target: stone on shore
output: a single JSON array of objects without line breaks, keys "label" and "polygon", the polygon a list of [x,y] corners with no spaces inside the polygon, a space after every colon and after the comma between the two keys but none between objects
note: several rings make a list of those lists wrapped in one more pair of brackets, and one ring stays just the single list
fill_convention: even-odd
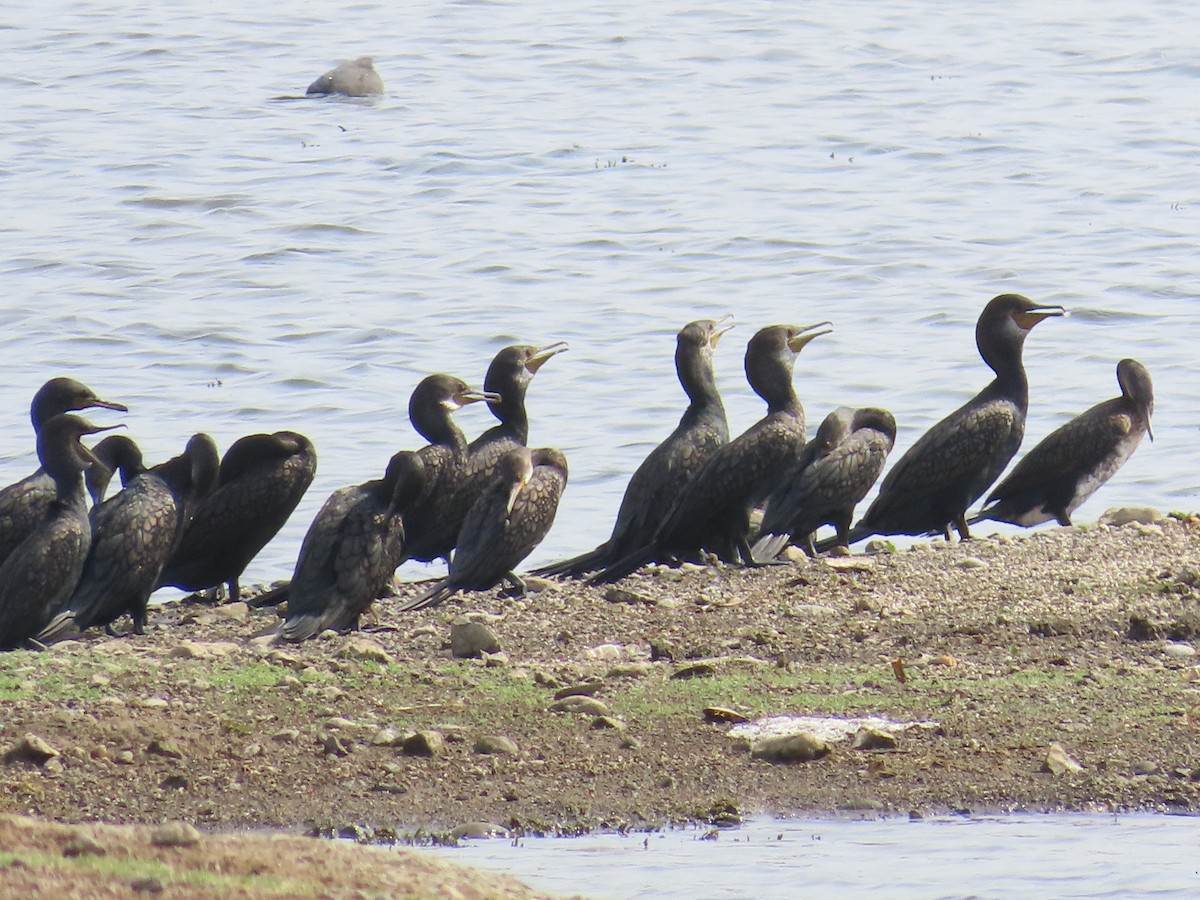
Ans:
[{"label": "stone on shore", "polygon": [[813,761],[826,756],[831,750],[827,742],[808,732],[800,732],[795,734],[765,738],[757,742],[751,749],[751,757],[774,763],[788,763]]}]

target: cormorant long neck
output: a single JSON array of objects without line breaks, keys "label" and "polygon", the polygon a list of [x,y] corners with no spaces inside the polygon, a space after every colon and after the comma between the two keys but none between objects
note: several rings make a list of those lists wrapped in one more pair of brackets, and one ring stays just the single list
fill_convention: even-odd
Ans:
[{"label": "cormorant long neck", "polygon": [[451,447],[460,452],[465,451],[467,443],[462,432],[454,421],[452,415],[452,409],[439,398],[429,398],[430,402],[415,403],[410,410],[410,419],[415,429],[430,443]]},{"label": "cormorant long neck", "polygon": [[529,379],[507,378],[501,385],[485,380],[484,386],[485,390],[497,392],[500,396],[499,403],[490,404],[491,410],[501,424],[488,430],[487,434],[491,436],[499,432],[512,437],[523,446],[528,440],[529,423],[525,403],[525,397]]},{"label": "cormorant long neck", "polygon": [[677,345],[675,360],[678,378],[690,402],[681,423],[687,425],[715,413],[724,418],[724,407],[716,386],[712,360],[712,352],[707,340],[701,345],[681,340]]},{"label": "cormorant long neck", "polygon": [[749,356],[746,361],[746,370],[747,378],[753,390],[768,404],[768,414],[790,412],[803,418],[803,410],[792,383],[793,371],[796,354],[789,350],[785,349],[781,352],[765,355],[756,354]]},{"label": "cormorant long neck", "polygon": [[1023,348],[1027,332],[1019,327],[1010,317],[1006,316],[1000,321],[989,323],[991,327],[986,327],[982,318],[977,332],[977,346],[982,359],[996,373],[996,378],[987,390],[989,394],[1002,396],[1013,401],[1024,411],[1028,406],[1028,380],[1023,364]]}]

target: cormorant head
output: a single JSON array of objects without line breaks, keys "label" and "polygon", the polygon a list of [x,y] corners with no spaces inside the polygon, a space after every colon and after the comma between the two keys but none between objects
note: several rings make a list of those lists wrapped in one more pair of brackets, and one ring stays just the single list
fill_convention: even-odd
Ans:
[{"label": "cormorant head", "polygon": [[57,377],[46,382],[35,394],[31,404],[31,419],[35,432],[53,416],[75,410],[90,408],[104,408],[121,412],[129,411],[125,405],[101,399],[89,388],[76,380],[65,377]]},{"label": "cormorant head", "polygon": [[411,451],[401,451],[391,456],[384,476],[383,483],[391,488],[390,505],[390,512],[403,512],[424,496],[428,488],[425,466],[418,454]]},{"label": "cormorant head", "polygon": [[986,305],[977,322],[976,331],[976,343],[981,356],[995,372],[1002,357],[1015,357],[1019,360],[1020,352],[1027,335],[1037,324],[1047,318],[1066,315],[1063,307],[1055,305],[1039,305],[1024,296],[1013,294],[1004,294],[994,298]]},{"label": "cormorant head", "polygon": [[518,447],[504,455],[498,464],[496,477],[509,487],[506,503],[506,513],[511,515],[521,490],[528,484],[533,473],[534,465],[531,451],[527,448]]},{"label": "cormorant head", "polygon": [[104,465],[79,439],[83,436],[125,427],[124,424],[97,426],[79,416],[71,414],[59,414],[45,422],[37,438],[37,454],[44,469],[55,479],[77,477],[89,467],[98,463]]},{"label": "cormorant head", "polygon": [[881,408],[860,408],[854,412],[852,430],[868,428],[879,432],[888,438],[889,450],[894,444],[896,433],[896,424],[893,415],[888,411]]},{"label": "cormorant head", "polygon": [[791,375],[796,356],[802,348],[815,338],[830,333],[832,329],[829,322],[821,322],[810,326],[778,325],[765,327],[756,333],[748,343],[745,358],[745,370],[748,381],[755,392],[773,408],[793,397],[791,386]]},{"label": "cormorant head", "polygon": [[1131,358],[1121,359],[1117,366],[1117,378],[1124,397],[1144,411],[1146,420],[1146,430],[1152,442],[1154,438],[1150,425],[1150,419],[1154,411],[1153,388],[1149,372],[1141,363]]}]

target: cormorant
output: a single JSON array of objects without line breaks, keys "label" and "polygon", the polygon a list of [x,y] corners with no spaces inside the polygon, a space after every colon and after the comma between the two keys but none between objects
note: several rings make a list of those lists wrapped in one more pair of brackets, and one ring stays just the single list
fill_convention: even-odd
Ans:
[{"label": "cormorant", "polygon": [[52,615],[70,596],[78,580],[87,554],[91,534],[81,474],[94,460],[90,451],[79,441],[83,435],[96,433],[120,426],[96,426],[74,414],[59,414],[42,423],[37,438],[37,453],[43,468],[55,486],[55,496],[33,528],[0,565],[0,649],[12,649],[20,646],[43,628]]},{"label": "cormorant", "polygon": [[267,434],[253,434],[238,439],[228,449],[221,461],[216,486],[196,507],[178,545],[160,574],[158,586],[171,586],[190,591],[205,591],[227,583],[230,600],[236,601],[240,594],[239,580],[247,565],[278,532],[300,501],[315,476],[317,461],[316,450],[308,438],[291,430]]},{"label": "cormorant", "polygon": [[149,597],[157,584],[163,566],[182,534],[188,509],[212,490],[218,476],[219,456],[215,442],[205,433],[194,434],[181,454],[132,478],[124,489],[92,511],[90,548],[81,576],[64,608],[36,638],[47,644],[100,624],[112,635],[111,623],[125,613],[131,615],[133,634],[144,634]]},{"label": "cormorant", "polygon": [[[0,491],[0,563],[4,560],[41,520],[57,494],[54,481],[41,467],[35,472]],[[57,377],[46,382],[34,395],[31,405],[31,419],[36,435],[45,422],[57,415],[72,411],[98,407],[127,413],[127,406],[99,398],[91,389],[76,380],[64,377]]]},{"label": "cormorant", "polygon": [[467,459],[468,443],[451,414],[467,404],[478,402],[498,403],[502,399],[495,392],[472,390],[463,380],[447,375],[439,374],[426,377],[417,386],[410,397],[409,414],[412,425],[430,443],[418,451],[425,468],[428,490],[420,500],[405,512],[404,521],[406,540],[403,561],[410,559],[428,562],[441,557],[448,557],[454,545],[461,522],[451,523],[456,502],[456,493],[460,488]]},{"label": "cormorant", "polygon": [[791,380],[797,354],[810,340],[831,332],[828,321],[805,327],[778,325],[762,329],[749,341],[745,359],[746,376],[752,388],[768,405],[768,414],[736,439],[718,449],[684,487],[649,543],[601,570],[589,583],[610,583],[628,575],[646,563],[674,558],[698,558],[702,550],[713,552],[724,562],[755,564],[748,542],[751,510],[779,483],[802,451],[805,441],[805,417]]},{"label": "cormorant", "polygon": [[678,332],[675,359],[677,376],[690,402],[674,431],[648,455],[634,473],[627,485],[610,538],[590,552],[535,570],[535,574],[578,577],[602,568],[647,545],[686,483],[729,437],[726,414],[715,383],[712,355],[722,335],[734,327],[728,316],[716,320],[698,320],[690,323]]},{"label": "cormorant", "polygon": [[134,441],[126,435],[117,434],[106,437],[90,449],[97,460],[84,472],[85,484],[91,498],[94,509],[103,503],[113,475],[119,473],[122,487],[126,486],[138,475],[145,471],[144,460],[140,449]]},{"label": "cormorant", "polygon": [[539,544],[551,527],[568,477],[566,458],[557,450],[549,448],[533,449],[518,447],[510,451],[500,460],[487,491],[475,502],[463,524],[458,545],[450,564],[448,576],[421,595],[400,605],[400,612],[438,605],[459,590],[489,590],[507,578],[524,595],[525,582],[513,571]]},{"label": "cormorant", "polygon": [[[1005,469],[1023,439],[1028,402],[1028,383],[1022,360],[1023,345],[1030,330],[1046,318],[1064,315],[1063,307],[1039,305],[1021,295],[1005,294],[993,298],[983,309],[976,326],[976,342],[980,355],[997,377],[972,399],[928,430],[900,459],[883,480],[879,494],[845,540],[849,544],[873,534],[892,535],[896,534],[917,535],[941,533],[948,539],[952,523],[962,540],[970,537],[965,511]],[[841,538],[818,542],[817,550],[826,550]]]},{"label": "cormorant", "polygon": [[383,478],[336,490],[321,508],[304,538],[289,588],[287,616],[276,634],[281,641],[300,642],[329,629],[340,631],[357,629],[361,615],[367,611],[391,578],[403,553],[404,532],[402,514],[425,490],[425,470],[418,454],[404,450],[392,456]]},{"label": "cormorant", "polygon": [[854,507],[866,495],[881,473],[896,436],[895,420],[889,412],[876,408],[850,409],[843,407],[830,413],[822,423],[814,439],[807,444],[793,471],[768,499],[760,529],[760,538],[752,550],[757,560],[773,559],[788,543],[799,543],[811,557],[815,554],[812,535],[821,525],[830,524],[836,528],[839,539],[844,540],[851,526]]},{"label": "cormorant", "polygon": [[359,97],[383,94],[384,86],[381,78],[374,68],[372,57],[365,56],[352,61],[343,63],[322,75],[307,88],[306,94],[315,95],[338,94],[353,97]]},{"label": "cormorant", "polygon": [[568,349],[564,341],[540,348],[523,345],[510,346],[501,350],[492,361],[484,379],[484,392],[498,395],[498,401],[489,404],[489,409],[500,422],[484,432],[468,445],[461,477],[443,501],[441,518],[434,533],[425,533],[418,552],[431,558],[448,556],[456,543],[459,531],[471,506],[487,488],[499,460],[510,450],[527,444],[529,427],[525,404],[526,391],[533,377],[544,363],[553,356]]},{"label": "cormorant", "polygon": [[991,493],[982,512],[969,521],[993,520],[1028,527],[1052,520],[1061,525],[1070,525],[1072,513],[1110,478],[1129,458],[1140,444],[1145,433],[1153,439],[1150,421],[1153,411],[1153,389],[1149,372],[1138,361],[1126,358],[1118,363],[1116,371],[1122,395],[1096,405],[1051,433],[1024,456],[1011,472]]}]

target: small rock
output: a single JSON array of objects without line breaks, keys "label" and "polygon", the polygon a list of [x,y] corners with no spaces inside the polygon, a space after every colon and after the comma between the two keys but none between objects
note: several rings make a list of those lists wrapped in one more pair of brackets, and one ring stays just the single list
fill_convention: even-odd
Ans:
[{"label": "small rock", "polygon": [[60,752],[41,737],[28,732],[16,745],[9,749],[5,755],[6,762],[26,762],[41,766],[51,759],[60,756]]},{"label": "small rock", "polygon": [[592,697],[576,695],[572,695],[556,701],[549,706],[549,711],[556,712],[579,713],[595,716],[604,716],[609,715],[610,711],[606,704],[599,700]]},{"label": "small rock", "polygon": [[238,601],[220,605],[214,608],[212,612],[215,617],[238,622],[245,622],[249,615],[249,607],[247,603],[243,601]]},{"label": "small rock", "polygon": [[876,538],[867,542],[864,548],[865,553],[869,555],[878,555],[891,554],[896,552],[896,547],[894,542],[884,539]]},{"label": "small rock", "polygon": [[401,750],[405,755],[425,757],[434,757],[442,754],[445,750],[445,737],[438,731],[426,730],[428,731],[420,731],[406,737],[401,744]]},{"label": "small rock", "polygon": [[955,566],[960,569],[966,570],[977,569],[981,569],[989,567],[989,563],[977,557],[964,557],[956,562]]},{"label": "small rock", "polygon": [[451,625],[450,633],[451,653],[456,658],[479,658],[483,652],[495,653],[500,650],[499,640],[491,628],[480,622],[458,620]]},{"label": "small rock", "polygon": [[1150,776],[1159,773],[1159,766],[1154,761],[1141,761],[1131,766],[1131,773],[1136,776]]},{"label": "small rock", "polygon": [[384,665],[390,665],[393,661],[392,656],[380,645],[374,641],[364,638],[354,638],[347,642],[340,655],[344,658],[374,662]]},{"label": "small rock", "polygon": [[481,655],[484,661],[485,667],[494,668],[501,668],[509,665],[509,657],[503,651],[495,653],[491,653],[483,652]]},{"label": "small rock", "polygon": [[356,723],[343,717],[335,716],[327,719],[324,724],[326,728],[333,730],[352,730],[358,727]]},{"label": "small rock", "polygon": [[169,707],[169,701],[161,697],[152,697],[139,700],[137,704],[140,707],[146,709],[164,709]]},{"label": "small rock", "polygon": [[182,751],[175,742],[168,738],[164,739],[157,739],[153,741],[147,746],[146,751],[149,754],[178,760],[182,759],[184,755]]},{"label": "small rock", "polygon": [[602,715],[593,719],[590,726],[594,730],[609,730],[622,731],[626,729],[626,724],[620,720],[607,716]]},{"label": "small rock", "polygon": [[63,848],[63,856],[70,858],[85,856],[103,856],[107,853],[104,848],[90,836],[81,833],[73,836]]},{"label": "small rock", "polygon": [[281,743],[294,743],[299,739],[300,735],[299,729],[289,728],[275,732],[271,737],[272,740]]},{"label": "small rock", "polygon": [[556,691],[554,695],[554,700],[561,700],[573,696],[591,696],[600,691],[603,686],[603,681],[592,681],[569,686]]},{"label": "small rock", "polygon": [[254,758],[261,755],[263,751],[262,745],[257,743],[250,743],[242,746],[236,751],[235,755],[240,759],[246,760]]},{"label": "small rock", "polygon": [[1162,649],[1163,654],[1172,658],[1188,658],[1195,657],[1197,653],[1196,649],[1190,644],[1182,642],[1167,642]]},{"label": "small rock", "polygon": [[1042,770],[1058,776],[1083,771],[1084,767],[1067,754],[1061,743],[1055,742],[1049,746],[1047,755],[1042,765]]},{"label": "small rock", "polygon": [[130,888],[134,893],[158,894],[163,892],[165,888],[163,883],[159,878],[152,876],[135,879],[130,882]]},{"label": "small rock", "polygon": [[1166,518],[1156,509],[1148,507],[1129,506],[1109,509],[1099,518],[1099,524],[1114,527],[1118,527],[1134,523],[1146,525],[1160,523]]},{"label": "small rock", "polygon": [[609,643],[596,646],[585,650],[585,656],[590,659],[613,662],[623,659],[625,654],[625,649],[622,645]]},{"label": "small rock", "polygon": [[478,738],[474,744],[474,752],[479,754],[494,755],[515,755],[519,752],[516,743],[507,737],[496,735],[486,735]]},{"label": "small rock", "polygon": [[674,644],[668,640],[662,639],[651,639],[650,644],[650,657],[651,661],[657,661],[661,660],[674,661],[679,654],[678,650]]},{"label": "small rock", "polygon": [[368,742],[374,746],[396,746],[400,741],[400,735],[394,728],[388,727],[384,727],[375,733]]},{"label": "small rock", "polygon": [[605,590],[604,599],[611,603],[654,606],[656,602],[653,598],[646,595],[615,586],[610,586]]},{"label": "small rock", "polygon": [[775,763],[786,763],[810,761],[822,758],[831,751],[827,742],[808,732],[800,732],[795,734],[764,738],[754,745],[751,752],[752,757]]},{"label": "small rock", "polygon": [[338,735],[332,734],[326,734],[322,741],[322,750],[325,754],[340,757],[348,756],[352,751],[351,745]]},{"label": "small rock", "polygon": [[895,736],[884,730],[864,726],[859,728],[852,741],[852,749],[865,751],[880,750],[891,750],[896,748],[897,740]]},{"label": "small rock", "polygon": [[160,783],[159,787],[164,790],[186,790],[190,785],[190,781],[186,776],[176,774],[165,777]]},{"label": "small rock", "polygon": [[106,687],[111,684],[111,679],[107,676],[101,673],[94,673],[89,679],[89,684],[94,687]]},{"label": "small rock", "polygon": [[171,821],[162,824],[153,829],[149,840],[153,846],[164,847],[186,847],[193,846],[200,842],[201,836],[194,826],[182,821]]},{"label": "small rock", "polygon": [[747,717],[731,709],[719,707],[706,707],[703,711],[703,716],[706,721],[711,723],[732,724],[744,724],[752,721]]}]

